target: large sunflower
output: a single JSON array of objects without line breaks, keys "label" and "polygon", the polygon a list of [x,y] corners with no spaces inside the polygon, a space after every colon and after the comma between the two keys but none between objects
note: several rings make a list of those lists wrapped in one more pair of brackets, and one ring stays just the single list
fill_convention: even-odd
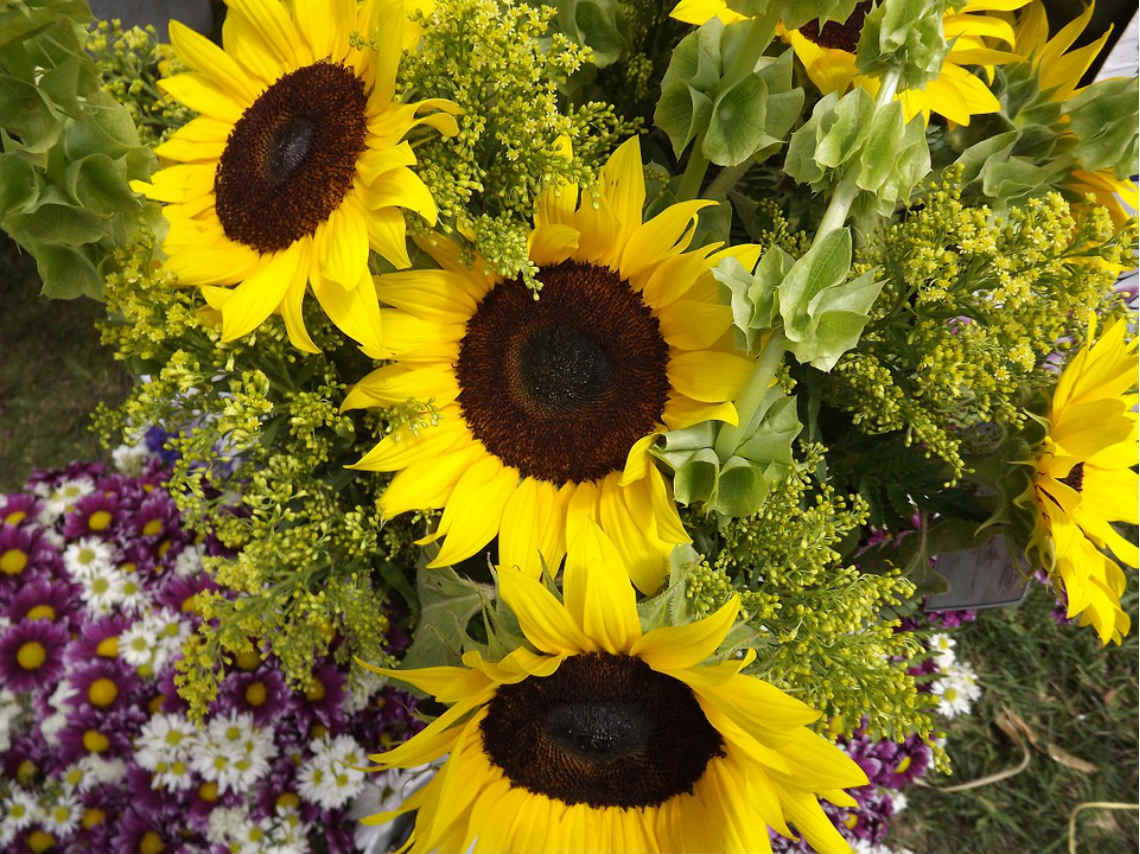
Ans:
[{"label": "large sunflower", "polygon": [[[1012,52],[992,48],[985,40],[990,39],[1014,47],[1014,30],[1009,23],[985,12],[1014,10],[1030,0],[974,0],[956,11],[948,10],[943,19],[943,33],[952,43],[938,76],[921,89],[904,90],[896,96],[902,103],[906,121],[920,113],[928,120],[931,113],[937,113],[959,124],[968,125],[973,115],[1000,111],[1000,103],[983,81],[962,66],[969,65],[993,66],[1014,61],[1018,58]],[[784,39],[792,46],[811,80],[825,94],[857,85],[877,94],[879,82],[876,77],[861,74],[856,67],[856,50],[865,17],[874,5],[870,2],[859,2],[846,22],[831,21],[821,27],[815,19],[797,29],[779,29]],[[670,12],[673,17],[699,26],[715,16],[727,24],[745,18],[729,8],[725,0],[683,0]]]},{"label": "large sunflower", "polygon": [[1118,603],[1125,588],[1125,576],[1118,563],[1102,550],[1107,549],[1120,561],[1134,568],[1140,565],[1136,544],[1120,535],[1109,522],[1138,523],[1137,506],[1140,484],[1134,468],[1140,459],[1137,405],[1137,339],[1125,342],[1126,323],[1122,318],[1109,327],[1094,344],[1095,322],[1090,322],[1088,342],[1071,360],[1057,382],[1049,414],[1049,432],[1036,455],[1036,467],[1033,482],[1017,503],[1035,507],[1035,527],[1031,544],[1039,553],[1054,578],[1059,578],[1068,600],[1068,617],[1080,615],[1081,625],[1092,625],[1103,642],[1120,642],[1131,622]]},{"label": "large sunflower", "polygon": [[437,531],[427,539],[445,538],[432,566],[448,565],[476,553],[498,534],[499,561],[538,574],[543,565],[556,569],[568,541],[587,519],[596,519],[617,544],[638,588],[648,593],[660,587],[670,550],[688,539],[664,478],[647,454],[657,433],[713,419],[735,422],[733,399],[753,363],[731,351],[731,309],[721,303],[710,269],[729,253],[749,267],[757,260],[758,246],[739,246],[717,252],[714,245],[686,253],[698,210],[711,202],[691,201],[672,206],[643,224],[645,189],[638,141],[623,143],[601,171],[597,198],[566,183],[540,197],[528,248],[543,287],[538,299],[519,281],[502,281],[478,264],[470,270],[459,262],[457,247],[440,239],[425,247],[443,267],[380,276],[376,290],[384,303],[385,344],[399,362],[377,369],[349,391],[344,408],[432,400],[439,423],[413,431],[403,427],[387,437],[353,467],[372,471],[399,471],[380,500],[386,518],[411,509],[444,508]]},{"label": "large sunflower", "polygon": [[419,809],[410,844],[414,851],[583,851],[770,852],[769,828],[786,836],[803,835],[816,851],[845,852],[851,849],[822,812],[817,796],[842,806],[855,803],[842,789],[866,784],[866,776],[852,760],[805,726],[820,715],[765,681],[739,674],[755,654],[703,666],[733,626],[740,604],[736,596],[711,616],[690,625],[663,627],[643,634],[632,588],[619,568],[621,557],[595,523],[585,524],[567,559],[561,603],[541,582],[509,567],[499,569],[499,590],[535,651],[522,646],[498,662],[485,661],[477,651],[463,655],[464,666],[378,671],[418,687],[452,707],[406,744],[371,757],[381,768],[412,767],[451,754],[436,777],[394,813],[372,817],[376,823],[413,809]]},{"label": "large sunflower", "polygon": [[394,100],[394,78],[401,51],[415,34],[400,0],[307,0],[286,5],[276,0],[228,0],[221,48],[176,21],[169,24],[175,54],[193,70],[160,80],[161,90],[201,114],[155,150],[160,159],[174,163],[133,188],[162,203],[170,228],[164,243],[167,269],[182,283],[202,286],[208,302],[221,311],[223,340],[232,340],[251,331],[278,309],[295,347],[317,352],[301,318],[307,282],[329,318],[373,355],[380,352],[379,312],[367,258],[371,247],[399,268],[408,267],[403,207],[435,222],[438,211],[425,185],[409,168],[417,161],[404,136],[414,125],[427,124],[446,134],[455,134],[454,105],[440,99],[406,104]]},{"label": "large sunflower", "polygon": [[[1050,40],[1048,21],[1044,5],[1034,1],[1019,13],[1015,29],[1017,49],[1031,64],[1038,77],[1039,90],[1046,93],[1050,101],[1062,103],[1079,94],[1084,88],[1077,88],[1080,80],[1107,42],[1112,30],[1106,31],[1100,38],[1077,49],[1068,50],[1084,31],[1095,9],[1092,3],[1076,18],[1061,29]],[[1119,179],[1107,168],[1093,172],[1073,170],[1067,183],[1068,189],[1079,195],[1092,194],[1098,202],[1109,209],[1118,225],[1128,217],[1121,200],[1133,210],[1140,209],[1140,193],[1136,184],[1127,178]]]}]

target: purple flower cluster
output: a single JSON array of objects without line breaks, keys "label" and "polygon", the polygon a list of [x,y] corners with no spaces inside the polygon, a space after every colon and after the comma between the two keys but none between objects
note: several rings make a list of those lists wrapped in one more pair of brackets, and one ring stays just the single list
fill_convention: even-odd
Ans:
[{"label": "purple flower cluster", "polygon": [[188,720],[173,681],[182,643],[199,625],[194,596],[216,587],[202,565],[202,557],[223,553],[215,539],[185,530],[165,483],[161,459],[150,459],[135,478],[111,472],[96,464],[72,464],[64,470],[34,473],[23,493],[0,496],[0,763],[0,849],[5,851],[216,852],[323,849],[334,853],[354,850],[351,806],[372,784],[359,769],[367,764],[366,749],[401,740],[420,728],[411,696],[377,684],[351,686],[331,657],[314,663],[310,684],[299,690],[287,684],[273,655],[241,655],[200,727]]}]

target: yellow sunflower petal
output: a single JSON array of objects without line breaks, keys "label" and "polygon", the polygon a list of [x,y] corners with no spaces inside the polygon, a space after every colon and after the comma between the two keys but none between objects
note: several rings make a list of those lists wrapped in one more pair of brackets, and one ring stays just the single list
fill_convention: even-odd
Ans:
[{"label": "yellow sunflower petal", "polygon": [[585,635],[595,640],[601,649],[612,654],[631,652],[641,635],[641,628],[636,606],[636,598],[625,571],[621,555],[596,523],[588,521],[579,537],[569,542],[563,584],[565,607],[577,622]]},{"label": "yellow sunflower petal", "polygon": [[443,703],[451,703],[458,702],[471,695],[475,695],[489,687],[492,682],[483,672],[466,667],[444,666],[421,668],[386,668],[374,666],[357,658],[357,663],[374,673],[409,684],[426,693]]},{"label": "yellow sunflower petal", "polygon": [[174,19],[168,24],[171,45],[179,57],[191,68],[213,83],[217,88],[249,104],[258,97],[263,87],[255,83],[230,56],[208,39]]},{"label": "yellow sunflower petal", "polygon": [[222,341],[230,341],[248,334],[277,309],[291,285],[306,276],[302,243],[298,242],[284,251],[276,253],[253,275],[232,291],[231,295],[222,306]]},{"label": "yellow sunflower petal", "polygon": [[830,854],[850,854],[852,848],[839,833],[823,811],[814,795],[806,791],[787,790],[780,792],[781,803],[787,816],[813,848],[817,851],[826,851]]},{"label": "yellow sunflower petal", "polygon": [[372,210],[395,206],[411,210],[421,215],[430,226],[435,226],[438,216],[438,209],[426,185],[416,174],[406,167],[398,167],[383,174],[369,187],[367,195],[368,207]]},{"label": "yellow sunflower petal", "polygon": [[476,302],[469,292],[466,277],[444,270],[412,270],[380,276],[377,286],[378,297],[385,303],[401,309],[421,319],[443,323],[466,323],[476,310]]},{"label": "yellow sunflower petal", "polygon": [[599,184],[600,192],[608,208],[618,220],[620,233],[612,236],[612,245],[621,248],[626,246],[634,231],[642,225],[642,212],[646,194],[639,138],[633,137],[618,148],[599,172]]},{"label": "yellow sunflower petal", "polygon": [[498,545],[500,563],[518,568],[532,577],[540,578],[544,565],[551,574],[555,573],[565,553],[565,513],[572,486],[555,487],[550,483],[527,477],[522,480],[504,510]]},{"label": "yellow sunflower petal", "polygon": [[365,219],[369,245],[396,268],[401,270],[412,266],[407,250],[406,233],[406,223],[402,211],[397,208],[389,207],[369,212]]},{"label": "yellow sunflower petal", "polygon": [[367,266],[369,243],[365,213],[350,194],[317,228],[314,238],[319,253],[322,278],[332,281],[347,289],[356,287],[363,275],[368,274]]},{"label": "yellow sunflower petal", "polygon": [[418,461],[401,470],[393,479],[378,500],[378,506],[383,517],[389,519],[407,510],[437,508],[444,506],[456,483],[466,469],[486,453],[482,446],[473,442],[452,449],[448,455],[442,458]]},{"label": "yellow sunflower petal", "polygon": [[723,421],[734,426],[738,424],[738,413],[733,403],[707,403],[695,401],[675,391],[670,393],[662,419],[665,425],[671,430],[679,430],[707,420]]},{"label": "yellow sunflower petal", "polygon": [[351,469],[383,472],[395,471],[417,462],[435,457],[448,451],[463,439],[469,439],[469,433],[457,409],[447,408],[436,426],[426,425],[418,428],[415,434],[405,424],[387,436],[358,461],[346,467]]},{"label": "yellow sunflower petal", "polygon": [[714,17],[719,18],[723,24],[727,24],[742,20],[747,17],[731,10],[723,0],[681,0],[670,12],[670,17],[683,22],[700,26]]},{"label": "yellow sunflower petal", "polygon": [[539,581],[529,577],[519,570],[501,566],[498,575],[499,594],[515,614],[526,638],[539,650],[554,655],[572,655],[597,650],[593,640],[584,635],[574,619],[561,602]]},{"label": "yellow sunflower petal", "polygon": [[519,478],[518,470],[502,464],[496,457],[486,456],[473,465],[458,481],[446,505],[438,527],[446,534],[439,553],[427,566],[433,568],[451,565],[476,553],[497,535],[506,503],[517,487]]},{"label": "yellow sunflower petal", "polygon": [[683,350],[700,350],[709,348],[731,328],[733,321],[732,310],[728,305],[714,304],[693,300],[681,299],[659,310],[657,317],[659,322],[662,336],[670,346]]},{"label": "yellow sunflower petal", "polygon": [[695,622],[676,626],[663,626],[647,633],[636,643],[630,653],[640,657],[656,670],[667,673],[675,670],[693,667],[712,655],[723,641],[735,622],[740,606],[739,596],[734,596],[711,615]]},{"label": "yellow sunflower petal", "polygon": [[203,161],[217,161],[223,153],[228,135],[233,130],[230,123],[204,116],[200,116],[190,121],[164,142],[154,148],[155,154],[161,158],[186,162]]},{"label": "yellow sunflower petal", "polygon": [[[615,472],[605,479],[600,487],[599,522],[613,543],[630,578],[641,592],[651,596],[660,588],[668,572],[667,559],[674,545],[663,541],[656,535],[656,526],[652,524],[652,508],[644,495],[644,506],[640,506],[642,497],[631,489],[619,487],[620,472]],[[632,505],[626,501],[630,497],[639,503]],[[568,536],[568,544],[576,541]]]},{"label": "yellow sunflower petal", "polygon": [[214,119],[234,124],[241,118],[246,105],[203,75],[195,72],[186,72],[159,80],[157,85],[161,91],[193,110]]},{"label": "yellow sunflower petal", "polygon": [[[620,263],[620,270],[623,277],[629,279],[665,257],[683,252],[688,247],[688,240],[681,238],[691,236],[699,211],[716,203],[704,200],[694,200],[671,205],[646,223],[635,225],[623,250]],[[638,169],[640,170],[640,155],[638,155]],[[636,214],[640,221],[640,208]]]},{"label": "yellow sunflower petal", "polygon": [[671,384],[676,391],[695,400],[710,403],[717,403],[734,399],[751,372],[752,360],[729,353],[703,350],[671,354],[667,372]]},{"label": "yellow sunflower petal", "polygon": [[367,375],[351,387],[342,404],[342,410],[389,405],[414,399],[442,406],[454,400],[458,394],[458,386],[453,369],[448,365],[428,365],[420,367],[410,367],[400,364],[392,364],[380,368]]},{"label": "yellow sunflower petal", "polygon": [[261,44],[269,51],[280,66],[292,69],[311,64],[314,58],[308,45],[304,42],[286,8],[279,0],[227,0],[228,15],[236,12],[248,21]]},{"label": "yellow sunflower petal", "polygon": [[385,309],[381,313],[385,358],[399,358],[409,363],[429,363],[433,362],[454,363],[458,357],[459,343],[465,332],[465,326],[458,324],[443,324],[426,321],[398,309]]},{"label": "yellow sunflower petal", "polygon": [[247,18],[240,9],[231,6],[227,11],[223,24],[222,35],[224,48],[247,72],[266,86],[270,85],[296,67],[279,59],[258,30],[256,24]]}]

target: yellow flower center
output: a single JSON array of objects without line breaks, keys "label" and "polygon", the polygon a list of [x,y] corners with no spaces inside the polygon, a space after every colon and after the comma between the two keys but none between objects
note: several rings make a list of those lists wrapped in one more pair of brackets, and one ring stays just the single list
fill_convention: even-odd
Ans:
[{"label": "yellow flower center", "polygon": [[286,792],[279,795],[275,801],[275,806],[295,809],[299,807],[300,801],[299,796],[291,792]]},{"label": "yellow flower center", "polygon": [[15,575],[21,573],[27,565],[28,561],[28,557],[26,553],[19,549],[8,549],[0,557],[0,570],[9,575]]},{"label": "yellow flower center", "polygon": [[324,699],[326,695],[326,690],[323,682],[319,679],[314,677],[311,681],[306,689],[305,694],[306,699],[312,702],[318,702]]},{"label": "yellow flower center", "polygon": [[316,739],[321,738],[328,734],[327,728],[323,725],[318,723],[313,725],[310,730],[310,739]]},{"label": "yellow flower center", "polygon": [[27,619],[34,620],[46,619],[47,620],[54,620],[56,615],[55,609],[51,605],[43,604],[32,607],[25,615]]},{"label": "yellow flower center", "polygon": [[255,707],[260,707],[267,701],[267,689],[264,683],[257,681],[249,684],[245,691],[245,699],[248,704]]},{"label": "yellow flower center", "polygon": [[128,562],[121,565],[120,568],[123,571],[127,573],[133,573],[137,571],[137,565],[132,562]]},{"label": "yellow flower center", "polygon": [[28,517],[26,511],[13,511],[6,516],[4,520],[5,523],[13,526],[17,525]]},{"label": "yellow flower center", "polygon": [[26,842],[29,850],[34,854],[41,854],[55,844],[55,840],[52,835],[40,829],[36,829],[27,835]]},{"label": "yellow flower center", "polygon": [[114,681],[106,677],[102,677],[92,682],[88,690],[88,697],[91,704],[100,707],[106,707],[112,704],[118,696],[118,688]]},{"label": "yellow flower center", "polygon": [[46,662],[46,650],[44,646],[37,641],[30,641],[21,645],[17,653],[17,660],[20,666],[25,670],[31,671],[39,669]]},{"label": "yellow flower center", "polygon": [[16,772],[16,777],[19,782],[27,787],[34,779],[38,771],[37,767],[33,761],[29,759],[25,759],[18,766]]},{"label": "yellow flower center", "polygon": [[858,814],[854,813],[850,813],[842,818],[846,827],[850,829],[854,829],[858,822]]},{"label": "yellow flower center", "polygon": [[84,746],[86,750],[91,753],[100,753],[106,751],[110,745],[109,740],[105,735],[94,729],[88,729],[84,734],[82,740]]},{"label": "yellow flower center", "polygon": [[88,519],[88,526],[91,531],[103,531],[109,526],[113,518],[110,512],[103,510],[96,510]]},{"label": "yellow flower center", "polygon": [[88,830],[106,821],[106,813],[102,810],[98,808],[88,808],[84,813],[81,820],[82,826]]},{"label": "yellow flower center", "polygon": [[905,772],[911,766],[911,757],[907,755],[895,766],[894,772],[900,774]]},{"label": "yellow flower center", "polygon": [[256,651],[248,650],[240,653],[236,656],[235,661],[237,667],[244,671],[251,671],[257,668],[262,660]]},{"label": "yellow flower center", "polygon": [[[164,556],[168,552],[172,545],[172,541],[168,540],[165,540],[158,546],[157,553],[160,558]],[[155,568],[157,572],[161,572],[166,568],[162,566],[159,566]]]},{"label": "yellow flower center", "polygon": [[106,658],[114,658],[118,656],[119,648],[119,641],[118,636],[110,636],[100,641],[95,650],[97,655]]},{"label": "yellow flower center", "polygon": [[55,822],[61,824],[67,821],[67,820],[70,815],[70,809],[63,805],[57,805],[52,812],[52,817]]},{"label": "yellow flower center", "polygon": [[163,849],[163,838],[154,830],[147,830],[143,835],[139,843],[139,848],[140,854],[160,854]]},{"label": "yellow flower center", "polygon": [[146,522],[142,529],[142,534],[145,536],[156,536],[163,531],[162,520],[155,518]]},{"label": "yellow flower center", "polygon": [[165,696],[162,694],[158,694],[149,701],[148,706],[149,713],[153,715],[160,712],[165,702]]},{"label": "yellow flower center", "polygon": [[198,797],[203,801],[211,803],[216,801],[219,795],[217,782],[209,781],[200,785],[197,792]]}]

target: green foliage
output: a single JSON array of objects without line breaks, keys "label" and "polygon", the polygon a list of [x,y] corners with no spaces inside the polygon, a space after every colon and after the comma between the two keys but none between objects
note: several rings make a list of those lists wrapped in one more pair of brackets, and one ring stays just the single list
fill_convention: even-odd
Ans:
[{"label": "green foliage", "polygon": [[804,381],[819,388],[824,402],[849,414],[852,426],[869,435],[897,432],[948,466],[946,481],[957,480],[967,469],[968,438],[978,430],[1017,431],[1026,423],[1025,405],[1053,380],[1042,366],[1059,341],[1081,342],[1089,310],[1119,311],[1123,306],[1110,290],[1117,271],[1134,263],[1135,223],[1117,233],[1105,208],[1079,211],[1054,194],[996,216],[987,209],[966,207],[953,175],[923,194],[921,209],[875,235],[857,256],[856,269],[875,270],[884,278],[882,295],[873,307],[858,350],[843,356],[829,376],[811,374]]},{"label": "green foliage", "polygon": [[790,28],[796,28],[813,19],[819,19],[821,25],[829,21],[844,21],[851,15],[858,0],[816,0],[816,2],[802,2],[802,0],[728,0],[727,4],[730,9],[746,16],[771,16]]},{"label": "green foliage", "polygon": [[896,100],[881,106],[860,86],[844,95],[834,92],[816,102],[811,117],[790,138],[784,169],[797,182],[810,184],[816,192],[837,187],[840,181],[852,181],[859,192],[854,201],[856,209],[888,216],[899,205],[907,202],[914,187],[930,170],[930,156],[925,134],[925,123],[921,116],[914,116],[909,123],[904,123],[901,103]]},{"label": "green foliage", "polygon": [[708,557],[685,576],[686,594],[698,616],[711,612],[735,592],[740,594],[758,657],[750,672],[783,688],[824,713],[825,719],[840,718],[839,730],[852,728],[866,715],[872,734],[897,738],[934,729],[927,696],[921,694],[905,667],[921,650],[908,633],[895,633],[898,621],[885,616],[885,611],[900,605],[913,594],[913,585],[894,571],[872,575],[843,564],[841,553],[866,519],[866,506],[857,496],[843,497],[828,483],[816,480],[811,473],[823,459],[822,446],[807,446],[803,459],[792,467],[787,478],[773,489],[759,512],[746,518],[731,520],[690,516],[685,521],[697,532],[696,545]]},{"label": "green foliage", "polygon": [[[570,108],[559,95],[559,85],[584,64],[590,52],[557,31],[544,43],[543,36],[557,11],[551,7],[534,8],[508,0],[443,0],[423,22],[424,34],[416,53],[408,55],[400,70],[398,83],[408,99],[439,97],[451,99],[463,109],[458,136],[445,140],[433,136],[417,143],[418,173],[427,184],[440,210],[440,228],[447,233],[457,233],[506,277],[522,276],[533,286],[533,269],[526,252],[534,201],[543,186],[563,180],[589,185],[607,154],[635,128],[617,118],[611,106],[596,101]],[[562,135],[569,138],[574,153],[568,157],[557,142]]]},{"label": "green foliage", "polygon": [[149,382],[139,383],[119,411],[104,410],[99,419],[104,436],[156,424],[177,435],[169,443],[180,455],[168,485],[190,529],[213,532],[233,556],[210,560],[211,573],[228,594],[206,598],[202,607],[208,619],[189,647],[181,676],[181,689],[197,714],[209,703],[222,677],[222,662],[253,647],[278,654],[291,681],[307,685],[312,660],[325,653],[336,636],[343,638],[335,653],[343,661],[353,654],[374,664],[390,661],[383,647],[388,624],[386,604],[392,591],[411,595],[407,574],[419,551],[411,545],[423,517],[414,514],[383,526],[375,503],[388,478],[354,475],[343,468],[371,447],[389,425],[375,414],[348,416],[337,411],[347,385],[368,368],[358,351],[314,308],[304,319],[323,353],[304,356],[291,347],[278,317],[238,343],[222,346],[213,316],[197,308],[193,292],[171,286],[153,264],[153,238],[147,237],[116,258],[116,271],[106,277],[109,321],[101,327],[106,340],[136,373],[150,375]]},{"label": "green foliage", "polygon": [[920,89],[940,74],[943,62],[950,47],[943,34],[942,21],[947,6],[963,4],[954,2],[922,0],[882,0],[866,15],[857,51],[857,65],[861,73],[882,76],[891,71],[899,72],[899,90]]},{"label": "green foliage", "polygon": [[749,160],[760,161],[778,151],[803,108],[804,94],[802,88],[793,88],[792,50],[786,50],[777,57],[760,55],[775,31],[748,20],[725,26],[716,17],[683,39],[674,51],[662,81],[662,92],[654,116],[655,123],[667,134],[677,157],[696,138],[703,156],[716,165],[731,166]]},{"label": "green foliage", "polygon": [[185,106],[159,91],[156,81],[184,69],[169,47],[160,44],[154,27],[123,29],[120,20],[110,21],[98,20],[89,33],[86,46],[88,52],[94,57],[103,90],[126,108],[144,144],[153,147],[191,119],[194,114]]},{"label": "green foliage", "polygon": [[730,290],[735,332],[752,353],[763,330],[781,328],[789,343],[789,348],[799,361],[826,371],[831,369],[843,354],[854,347],[867,321],[867,314],[882,285],[873,280],[873,270],[847,281],[851,263],[851,238],[848,229],[838,229],[827,234],[797,260],[776,245],[766,251],[751,274],[734,259],[725,259],[714,272],[714,276]]},{"label": "green foliage", "polygon": [[154,158],[142,144],[128,110],[101,89],[98,68],[84,49],[86,35],[83,26],[90,17],[86,4],[59,0],[44,2],[18,1],[0,11],[0,212],[0,225],[35,258],[46,295],[54,297],[102,296],[102,280],[115,248],[128,242],[144,209],[127,182],[148,176]]},{"label": "green foliage", "polygon": [[1101,81],[1088,86],[1064,103],[1062,111],[1078,141],[1073,153],[1081,168],[1090,172],[1104,170],[1111,172],[1116,178],[1128,178],[1136,173],[1139,153],[1137,119],[1140,96],[1137,77]]}]

